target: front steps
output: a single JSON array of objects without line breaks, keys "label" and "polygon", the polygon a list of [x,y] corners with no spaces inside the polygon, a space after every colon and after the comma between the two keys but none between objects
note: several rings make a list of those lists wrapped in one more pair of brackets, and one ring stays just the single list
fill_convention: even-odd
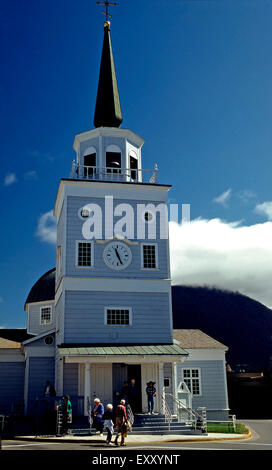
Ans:
[{"label": "front steps", "polygon": [[[145,414],[135,414],[133,427],[131,432],[129,432],[129,435],[135,435],[139,434],[144,435],[199,435],[203,434],[200,430],[196,430],[191,426],[184,423],[179,423],[176,417],[173,417],[169,430],[169,424],[165,420],[165,416],[160,414],[151,415]],[[95,435],[95,430],[93,427],[90,434],[90,430],[87,417],[81,417],[76,420],[72,425],[71,429],[71,433],[76,436]]]}]

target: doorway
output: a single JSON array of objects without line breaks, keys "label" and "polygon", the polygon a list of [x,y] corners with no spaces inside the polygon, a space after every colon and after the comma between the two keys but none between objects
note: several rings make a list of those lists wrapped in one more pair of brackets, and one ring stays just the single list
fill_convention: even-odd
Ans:
[{"label": "doorway", "polygon": [[141,374],[141,365],[137,364],[138,365],[128,365],[127,368],[127,379],[130,385],[131,380],[134,379],[135,381],[135,385],[136,389],[135,391],[135,395],[131,396],[131,406],[134,414],[135,413],[141,413],[142,411],[142,395]]}]

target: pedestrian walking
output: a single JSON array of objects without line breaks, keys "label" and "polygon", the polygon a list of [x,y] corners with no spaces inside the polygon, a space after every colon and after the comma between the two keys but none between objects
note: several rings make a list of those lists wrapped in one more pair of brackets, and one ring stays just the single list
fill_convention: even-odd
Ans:
[{"label": "pedestrian walking", "polygon": [[148,405],[148,414],[153,414],[154,406],[154,398],[156,395],[156,388],[154,387],[155,383],[156,382],[149,381],[147,384],[146,390]]},{"label": "pedestrian walking", "polygon": [[103,436],[103,432],[104,422],[102,416],[103,418],[104,411],[104,407],[99,398],[95,398],[94,401],[94,406],[92,410],[93,423],[95,428],[96,428],[96,434]]},{"label": "pedestrian walking", "polygon": [[113,445],[111,442],[112,437],[114,432],[114,423],[115,419],[113,411],[113,405],[111,404],[107,404],[106,410],[103,415],[102,418],[104,421],[104,426],[107,432],[107,436],[106,441],[107,445]]},{"label": "pedestrian walking", "polygon": [[118,439],[120,435],[121,437],[121,441],[120,445],[125,447],[125,437],[127,437],[128,422],[127,418],[127,414],[125,405],[125,401],[126,400],[122,399],[117,407],[115,414],[115,419],[117,430],[117,432],[116,437],[114,442],[117,447],[118,445]]},{"label": "pedestrian walking", "polygon": [[68,430],[72,421],[72,408],[71,403],[68,396],[64,395],[60,404],[58,405],[57,406],[57,410],[61,411],[62,413],[62,420],[61,433],[65,436],[68,432]]}]

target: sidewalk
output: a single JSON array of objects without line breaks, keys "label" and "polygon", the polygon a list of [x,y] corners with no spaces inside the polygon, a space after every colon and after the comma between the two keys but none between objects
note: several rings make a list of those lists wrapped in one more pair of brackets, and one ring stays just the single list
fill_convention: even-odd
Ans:
[{"label": "sidewalk", "polygon": [[[248,434],[212,433],[205,435],[198,435],[194,436],[188,435],[159,435],[155,436],[149,435],[129,435],[125,440],[127,444],[150,444],[172,442],[201,442],[210,441],[233,440],[242,440],[251,438],[251,433],[250,430]],[[82,443],[86,443],[86,442],[100,445],[105,443],[106,435],[102,437],[93,435],[94,436],[66,436],[62,437],[50,436],[43,436],[39,437],[31,436],[15,436],[14,439],[17,440],[51,442],[61,442]]]}]

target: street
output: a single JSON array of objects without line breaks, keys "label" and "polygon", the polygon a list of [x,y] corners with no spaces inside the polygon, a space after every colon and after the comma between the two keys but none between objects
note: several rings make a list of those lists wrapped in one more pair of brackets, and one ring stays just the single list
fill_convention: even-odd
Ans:
[{"label": "street", "polygon": [[272,420],[244,420],[243,423],[247,425],[252,431],[252,438],[247,440],[242,440],[211,442],[194,442],[188,443],[184,442],[154,443],[150,445],[146,444],[139,446],[135,443],[121,449],[116,447],[109,447],[96,443],[91,443],[47,442],[14,441],[8,440],[2,442],[2,451],[15,451],[40,450],[82,451],[114,451],[118,450],[124,452],[127,450],[143,451],[160,450],[174,451],[195,450],[255,450],[272,450]]}]

